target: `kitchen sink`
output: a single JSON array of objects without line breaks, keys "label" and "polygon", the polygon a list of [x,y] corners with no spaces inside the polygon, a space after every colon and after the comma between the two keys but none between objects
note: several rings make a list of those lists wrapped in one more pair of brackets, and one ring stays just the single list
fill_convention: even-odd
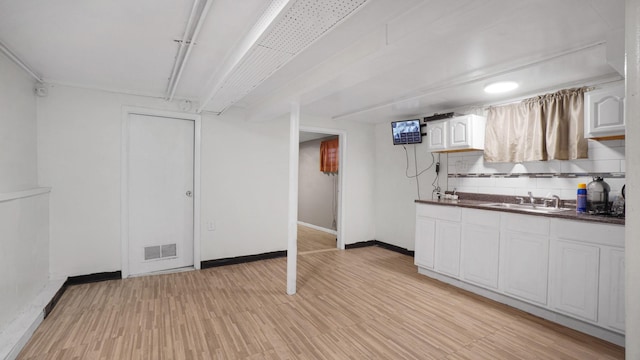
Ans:
[{"label": "kitchen sink", "polygon": [[566,211],[572,209],[568,208],[563,208],[545,207],[541,205],[535,207],[530,204],[523,204],[501,203],[490,203],[479,205],[484,207],[500,209],[509,209],[522,211],[536,213],[554,213]]}]

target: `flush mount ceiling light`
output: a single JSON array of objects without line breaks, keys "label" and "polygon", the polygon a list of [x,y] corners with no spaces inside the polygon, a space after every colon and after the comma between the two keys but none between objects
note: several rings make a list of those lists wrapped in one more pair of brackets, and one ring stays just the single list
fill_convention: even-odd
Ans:
[{"label": "flush mount ceiling light", "polygon": [[513,81],[500,81],[502,82],[497,82],[489,84],[484,87],[484,91],[487,93],[491,94],[502,93],[514,90],[518,87],[517,83]]}]

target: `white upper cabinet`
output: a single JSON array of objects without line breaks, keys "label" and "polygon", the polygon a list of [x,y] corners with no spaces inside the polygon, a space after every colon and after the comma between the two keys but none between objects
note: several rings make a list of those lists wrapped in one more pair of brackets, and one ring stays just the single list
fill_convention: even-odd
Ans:
[{"label": "white upper cabinet", "polygon": [[438,152],[446,150],[446,135],[448,120],[442,120],[436,121],[428,122],[426,127],[427,133],[427,145],[429,150]]},{"label": "white upper cabinet", "polygon": [[613,86],[586,92],[584,96],[585,107],[584,116],[585,122],[584,126],[585,138],[610,138],[615,137],[620,138],[625,136],[625,118],[624,114],[625,94],[624,83],[621,82]]},{"label": "white upper cabinet", "polygon": [[444,120],[427,122],[427,146],[429,151],[438,152],[473,150],[484,150],[484,136],[485,132],[486,118],[475,115],[465,115]]}]

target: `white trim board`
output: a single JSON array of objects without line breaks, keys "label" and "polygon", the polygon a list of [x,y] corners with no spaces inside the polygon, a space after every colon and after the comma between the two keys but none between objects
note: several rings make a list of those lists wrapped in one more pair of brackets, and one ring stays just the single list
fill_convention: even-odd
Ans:
[{"label": "white trim board", "polygon": [[0,333],[0,359],[15,359],[30,339],[35,331],[44,319],[44,310],[47,305],[54,297],[64,284],[66,279],[62,280],[50,280],[31,302],[25,306],[7,326]]},{"label": "white trim board", "polygon": [[129,275],[129,256],[128,252],[129,244],[128,231],[129,227],[128,220],[128,156],[129,152],[128,141],[128,128],[129,116],[133,114],[171,118],[194,121],[194,162],[193,175],[194,187],[193,192],[194,202],[193,225],[193,265],[194,269],[199,270],[201,266],[201,246],[200,229],[201,215],[200,211],[201,205],[201,199],[200,195],[201,185],[201,115],[197,114],[171,111],[129,106],[123,106],[122,111],[121,142],[121,202],[120,206],[121,212],[121,256],[122,278],[127,278]]},{"label": "white trim board", "polygon": [[304,226],[310,228],[328,233],[330,234],[337,235],[337,231],[335,230],[330,229],[307,223],[301,221],[297,221],[298,225]]},{"label": "white trim board", "polygon": [[50,193],[51,189],[50,187],[39,187],[35,188],[7,193],[0,193],[0,202],[2,202],[19,199],[36,196],[43,194]]}]

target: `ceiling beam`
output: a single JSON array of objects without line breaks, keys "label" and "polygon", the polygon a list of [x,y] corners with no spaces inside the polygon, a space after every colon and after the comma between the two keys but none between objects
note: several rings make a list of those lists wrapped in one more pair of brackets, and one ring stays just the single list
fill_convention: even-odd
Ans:
[{"label": "ceiling beam", "polygon": [[41,83],[43,82],[42,77],[19,57],[14,53],[0,40],[0,52],[4,53],[8,58],[21,68],[32,77],[32,78]]}]

